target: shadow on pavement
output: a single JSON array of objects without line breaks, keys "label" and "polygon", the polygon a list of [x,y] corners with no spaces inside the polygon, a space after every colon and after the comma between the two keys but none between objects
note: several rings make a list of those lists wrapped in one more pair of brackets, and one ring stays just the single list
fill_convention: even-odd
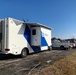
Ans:
[{"label": "shadow on pavement", "polygon": [[0,60],[4,60],[13,59],[21,58],[20,55],[16,55],[6,54],[0,54]]}]

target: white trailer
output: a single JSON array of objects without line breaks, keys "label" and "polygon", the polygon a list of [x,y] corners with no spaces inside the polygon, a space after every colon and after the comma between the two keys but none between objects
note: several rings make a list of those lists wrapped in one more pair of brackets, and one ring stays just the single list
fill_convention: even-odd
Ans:
[{"label": "white trailer", "polygon": [[50,50],[52,44],[51,43],[51,28],[48,27],[38,23],[26,23],[22,21],[11,18],[4,18],[6,19],[1,19],[0,22],[0,52],[6,54],[12,54],[16,55],[21,54],[22,57],[25,57],[27,54],[28,53],[38,52],[44,50],[48,50],[48,49]]}]

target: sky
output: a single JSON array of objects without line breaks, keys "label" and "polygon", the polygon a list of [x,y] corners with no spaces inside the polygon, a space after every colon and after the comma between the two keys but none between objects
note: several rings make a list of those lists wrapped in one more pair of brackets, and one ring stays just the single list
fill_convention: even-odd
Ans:
[{"label": "sky", "polygon": [[10,17],[15,18],[21,20],[23,20],[24,18],[25,21],[32,22],[40,23],[45,25],[51,28],[52,28],[52,37],[55,37],[63,39],[72,38],[76,38],[76,0],[0,0],[0,18],[5,18]]}]

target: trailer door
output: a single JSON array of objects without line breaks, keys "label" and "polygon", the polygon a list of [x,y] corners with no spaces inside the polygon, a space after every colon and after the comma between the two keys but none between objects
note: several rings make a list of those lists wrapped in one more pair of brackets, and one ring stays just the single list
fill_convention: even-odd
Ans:
[{"label": "trailer door", "polygon": [[32,27],[31,32],[31,45],[34,46],[40,46],[40,27]]}]

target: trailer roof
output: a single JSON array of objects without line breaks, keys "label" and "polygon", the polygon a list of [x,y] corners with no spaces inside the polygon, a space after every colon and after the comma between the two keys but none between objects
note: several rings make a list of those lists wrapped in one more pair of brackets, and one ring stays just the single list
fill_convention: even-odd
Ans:
[{"label": "trailer roof", "polygon": [[39,23],[24,23],[30,25],[33,27],[43,27],[51,30],[52,28],[49,27]]},{"label": "trailer roof", "polygon": [[52,28],[49,27],[39,23],[33,23],[25,22],[15,19],[12,18],[16,24],[22,23],[30,25],[33,27],[43,27],[51,30]]}]

